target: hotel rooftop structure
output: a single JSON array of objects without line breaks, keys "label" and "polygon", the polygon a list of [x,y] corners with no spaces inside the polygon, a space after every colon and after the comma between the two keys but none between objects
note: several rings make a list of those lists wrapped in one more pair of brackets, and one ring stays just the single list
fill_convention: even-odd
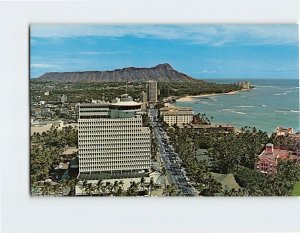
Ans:
[{"label": "hotel rooftop structure", "polygon": [[141,107],[141,103],[135,102],[129,95],[125,94],[110,103],[102,102],[87,104],[79,104],[78,121],[79,125],[78,136],[79,158],[79,178],[90,180],[106,178],[107,179],[116,178],[139,177],[146,173],[150,170],[150,150],[151,146],[150,129],[142,126],[142,117],[140,113]]}]

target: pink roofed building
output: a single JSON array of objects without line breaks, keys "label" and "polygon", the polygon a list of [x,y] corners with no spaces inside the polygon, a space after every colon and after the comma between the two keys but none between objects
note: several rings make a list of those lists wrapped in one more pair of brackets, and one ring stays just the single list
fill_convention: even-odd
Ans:
[{"label": "pink roofed building", "polygon": [[297,159],[293,156],[291,151],[287,150],[283,150],[278,148],[274,148],[274,145],[271,143],[267,143],[266,146],[265,150],[259,155],[255,165],[255,169],[258,170],[263,173],[268,174],[273,174],[277,172],[277,168],[278,162],[282,159]]}]

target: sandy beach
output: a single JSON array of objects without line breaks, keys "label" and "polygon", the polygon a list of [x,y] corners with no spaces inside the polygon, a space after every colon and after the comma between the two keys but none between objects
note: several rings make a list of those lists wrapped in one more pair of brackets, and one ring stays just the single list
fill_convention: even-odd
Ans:
[{"label": "sandy beach", "polygon": [[220,93],[204,94],[192,96],[188,96],[182,97],[176,100],[178,102],[189,102],[194,100],[194,98],[205,97],[215,96],[220,95],[232,95],[237,93],[238,92],[240,91],[230,91],[232,92],[224,93]]}]

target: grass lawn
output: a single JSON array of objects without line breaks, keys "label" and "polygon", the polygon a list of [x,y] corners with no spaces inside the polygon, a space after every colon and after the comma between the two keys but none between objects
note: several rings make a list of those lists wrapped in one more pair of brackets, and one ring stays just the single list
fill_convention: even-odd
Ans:
[{"label": "grass lawn", "polygon": [[295,184],[294,189],[292,192],[292,196],[300,196],[300,181],[299,181]]}]

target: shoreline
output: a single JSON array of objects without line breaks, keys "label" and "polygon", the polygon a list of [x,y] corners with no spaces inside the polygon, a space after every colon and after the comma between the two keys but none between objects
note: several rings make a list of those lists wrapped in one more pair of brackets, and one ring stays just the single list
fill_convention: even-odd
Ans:
[{"label": "shoreline", "polygon": [[237,93],[241,91],[242,91],[244,90],[239,90],[237,91],[233,91],[225,93],[218,93],[204,94],[192,96],[187,96],[181,97],[177,99],[176,98],[176,102],[189,102],[193,100],[194,98],[215,96],[222,95],[232,95]]}]

